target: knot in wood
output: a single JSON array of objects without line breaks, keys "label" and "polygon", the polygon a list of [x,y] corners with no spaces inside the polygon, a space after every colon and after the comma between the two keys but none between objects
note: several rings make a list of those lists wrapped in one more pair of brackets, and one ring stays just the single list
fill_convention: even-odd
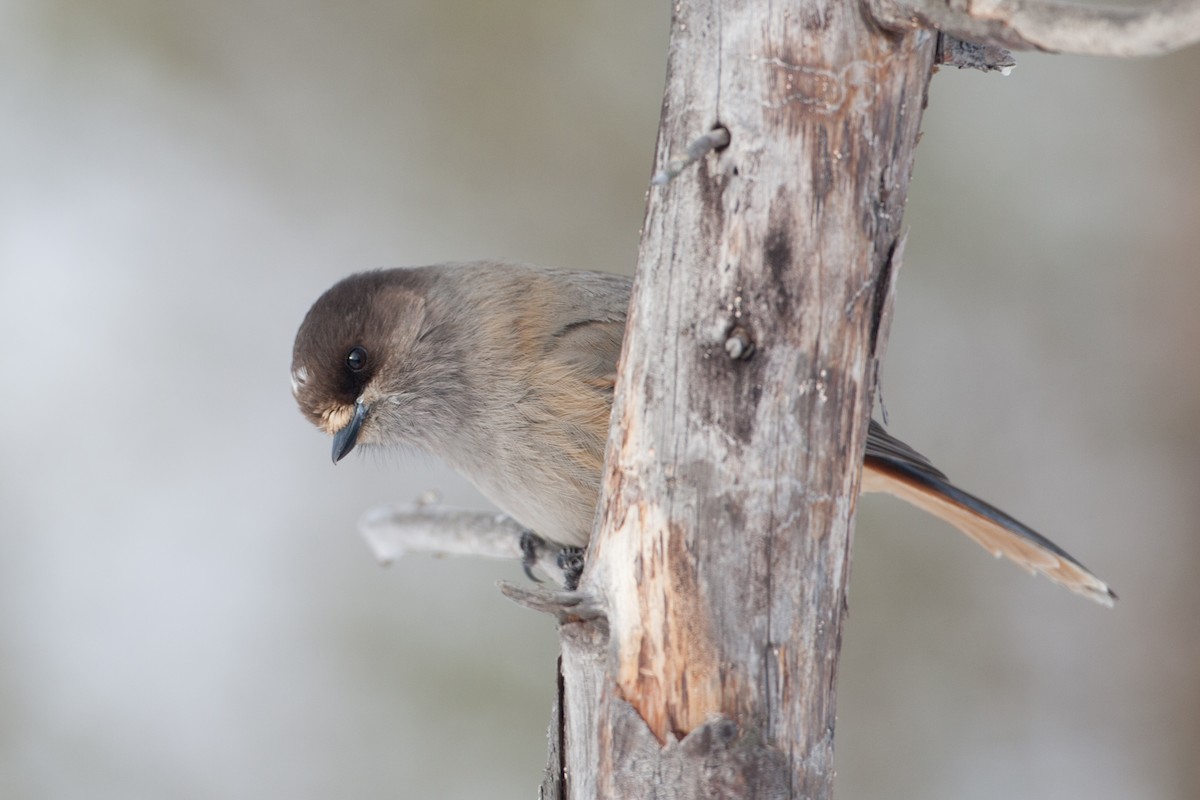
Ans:
[{"label": "knot in wood", "polygon": [[755,343],[748,330],[744,326],[738,325],[732,328],[727,336],[724,345],[725,351],[730,358],[736,360],[749,360],[755,351]]}]

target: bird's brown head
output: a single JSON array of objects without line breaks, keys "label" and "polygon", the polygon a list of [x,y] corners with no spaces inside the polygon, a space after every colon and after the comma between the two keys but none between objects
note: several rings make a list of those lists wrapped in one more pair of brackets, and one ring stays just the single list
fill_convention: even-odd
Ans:
[{"label": "bird's brown head", "polygon": [[317,427],[334,436],[333,457],[335,464],[360,443],[383,444],[394,438],[378,418],[391,416],[395,409],[381,410],[379,406],[395,406],[399,399],[397,383],[413,366],[420,349],[416,345],[426,327],[426,305],[415,273],[403,269],[356,274],[343,280],[324,293],[309,310],[298,331],[293,349],[292,390],[302,413]]}]

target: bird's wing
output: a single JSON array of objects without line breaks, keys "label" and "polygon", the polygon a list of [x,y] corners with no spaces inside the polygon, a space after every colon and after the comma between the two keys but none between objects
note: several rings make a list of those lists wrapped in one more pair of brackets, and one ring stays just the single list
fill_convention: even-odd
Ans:
[{"label": "bird's wing", "polygon": [[548,305],[543,310],[552,315],[551,334],[544,346],[547,360],[567,367],[578,377],[611,394],[622,343],[632,280],[625,276],[591,272],[570,272],[547,270],[543,274],[558,285],[561,302]]},{"label": "bird's wing", "polygon": [[889,435],[879,424],[872,420],[869,429],[861,490],[890,493],[951,524],[997,557],[1005,556],[1033,573],[1040,573],[1069,589],[1107,606],[1113,606],[1116,596],[1108,586],[1057,545],[1011,516],[951,484],[946,476],[912,448]]}]

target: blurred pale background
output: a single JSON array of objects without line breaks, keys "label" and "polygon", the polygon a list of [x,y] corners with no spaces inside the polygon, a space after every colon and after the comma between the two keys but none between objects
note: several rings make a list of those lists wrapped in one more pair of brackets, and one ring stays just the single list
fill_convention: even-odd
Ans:
[{"label": "blurred pale background", "polygon": [[[668,24],[666,2],[211,2],[8,0],[0,5],[0,395],[0,796],[7,798],[532,798],[542,767],[557,642],[550,622],[501,599],[493,581],[520,577],[516,565],[410,558],[384,571],[354,532],[361,511],[438,487],[451,504],[484,507],[480,496],[438,464],[403,456],[330,465],[328,444],[294,409],[287,380],[292,335],[309,303],[340,275],[367,268],[496,255],[558,266],[632,269],[657,123]],[[1113,583],[1123,600],[1108,612],[991,558],[941,525],[886,499],[865,501],[860,514],[839,701],[838,796],[849,798],[1194,798],[1200,795],[1200,371],[1195,343],[1200,332],[1200,52],[1145,63],[1025,56],[1011,78],[942,71],[934,80],[907,221],[911,229],[883,390],[893,432],[925,451],[960,482],[1042,529]]]}]

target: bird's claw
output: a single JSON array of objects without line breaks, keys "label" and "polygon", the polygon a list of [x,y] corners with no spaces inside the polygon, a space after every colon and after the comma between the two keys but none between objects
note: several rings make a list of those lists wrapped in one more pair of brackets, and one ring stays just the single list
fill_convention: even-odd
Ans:
[{"label": "bird's claw", "polygon": [[569,591],[575,591],[578,587],[584,566],[584,548],[567,546],[560,549],[556,561],[564,576],[564,587]]},{"label": "bird's claw", "polygon": [[545,540],[530,530],[525,530],[521,533],[519,546],[522,554],[522,568],[527,577],[532,581],[539,584],[543,582],[533,573],[533,567],[537,564],[539,552],[546,546]]}]

